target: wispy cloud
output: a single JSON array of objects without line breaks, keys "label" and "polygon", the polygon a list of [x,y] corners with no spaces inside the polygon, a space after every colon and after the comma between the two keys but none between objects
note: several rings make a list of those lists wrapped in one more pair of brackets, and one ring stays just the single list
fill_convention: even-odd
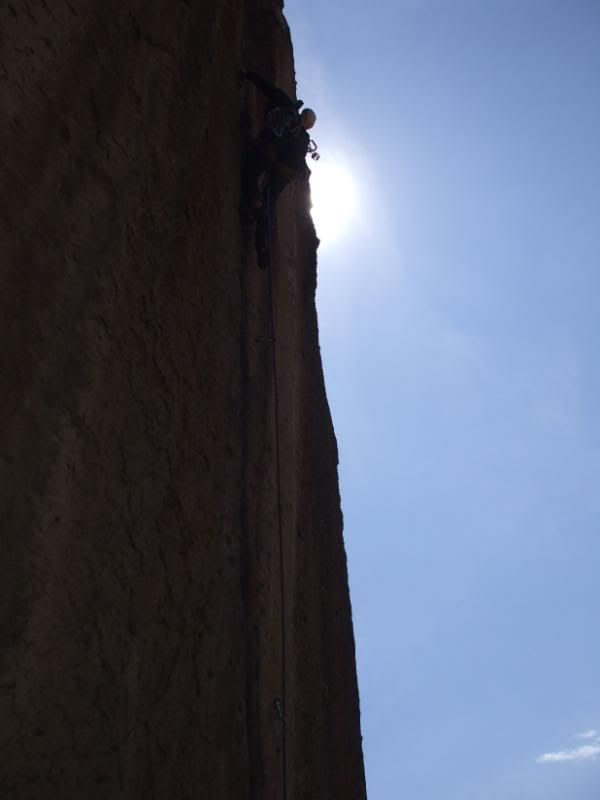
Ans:
[{"label": "wispy cloud", "polygon": [[588,742],[576,748],[561,751],[544,753],[537,758],[536,762],[540,764],[578,762],[588,762],[595,761],[600,759],[600,735],[594,728],[578,734],[573,737]]},{"label": "wispy cloud", "polygon": [[580,733],[576,734],[576,739],[587,740],[598,739],[599,735],[597,731],[593,729]]}]

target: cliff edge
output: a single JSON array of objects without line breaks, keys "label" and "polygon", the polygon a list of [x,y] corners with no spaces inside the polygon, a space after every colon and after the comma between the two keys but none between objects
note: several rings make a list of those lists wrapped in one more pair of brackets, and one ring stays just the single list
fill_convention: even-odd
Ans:
[{"label": "cliff edge", "polygon": [[280,3],[272,0],[51,0],[0,3],[0,287],[3,336],[0,345],[0,526],[2,550],[0,586],[0,796],[16,800],[152,800],[365,800],[353,637],[337,477],[337,450],[323,383],[315,306],[317,240],[310,216],[308,183],[289,186],[280,202],[271,273],[257,269],[253,238],[239,214],[241,153],[261,122],[260,99],[238,77],[241,65],[252,67],[289,92],[295,87],[291,41]]}]

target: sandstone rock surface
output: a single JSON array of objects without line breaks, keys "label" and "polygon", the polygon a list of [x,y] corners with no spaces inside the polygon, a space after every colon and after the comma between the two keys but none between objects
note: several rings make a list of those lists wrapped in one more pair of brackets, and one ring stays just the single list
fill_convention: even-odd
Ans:
[{"label": "sandstone rock surface", "polygon": [[[0,305],[3,335],[0,344],[0,534],[0,797],[12,800],[184,800],[280,800],[284,774],[290,800],[361,800],[365,797],[353,639],[337,478],[337,450],[323,383],[315,308],[316,244],[306,183],[288,189],[281,201],[272,277],[280,448],[282,550],[280,554],[270,278],[256,267],[252,238],[239,217],[240,159],[245,140],[261,122],[260,98],[239,79],[239,67],[248,64],[290,92],[295,86],[291,42],[279,3],[268,0],[6,0],[0,3]],[[284,703],[285,726],[279,717],[275,700]]]}]

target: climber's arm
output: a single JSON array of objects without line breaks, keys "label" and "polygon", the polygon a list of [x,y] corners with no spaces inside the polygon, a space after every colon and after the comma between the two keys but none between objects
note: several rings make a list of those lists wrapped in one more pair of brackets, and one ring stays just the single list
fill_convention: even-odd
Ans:
[{"label": "climber's arm", "polygon": [[297,103],[282,90],[270,84],[259,75],[251,70],[242,70],[242,75],[248,80],[255,84],[260,91],[269,99],[274,106],[296,108]]}]

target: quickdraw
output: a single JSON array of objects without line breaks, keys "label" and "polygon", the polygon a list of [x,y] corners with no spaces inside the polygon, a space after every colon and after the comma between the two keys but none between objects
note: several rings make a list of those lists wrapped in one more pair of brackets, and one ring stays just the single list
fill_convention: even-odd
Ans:
[{"label": "quickdraw", "polygon": [[310,155],[312,160],[317,161],[320,159],[320,155],[318,152],[318,146],[314,140],[310,139],[308,148],[308,152]]}]

